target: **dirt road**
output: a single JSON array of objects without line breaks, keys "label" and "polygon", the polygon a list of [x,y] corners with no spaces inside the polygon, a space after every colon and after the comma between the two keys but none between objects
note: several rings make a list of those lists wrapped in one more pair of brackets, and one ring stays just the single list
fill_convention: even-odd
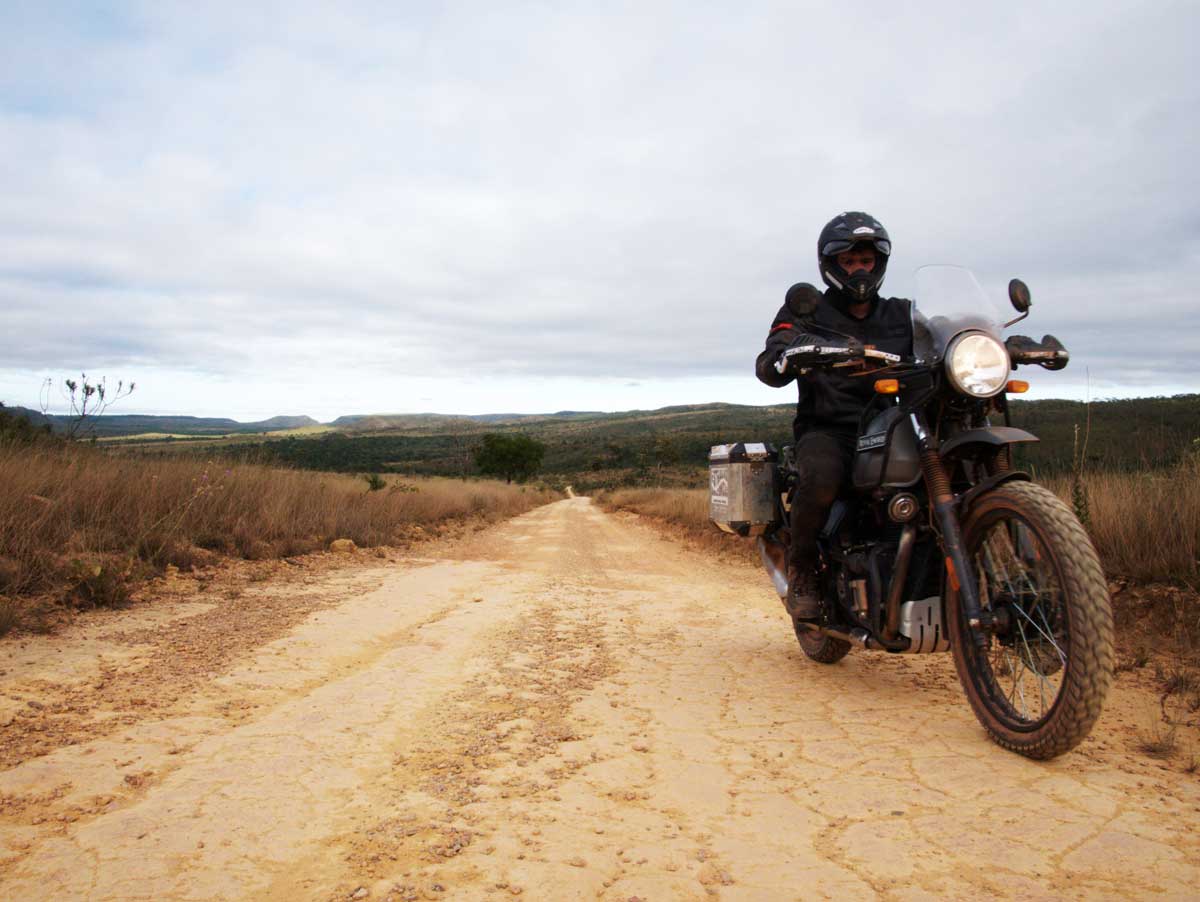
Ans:
[{"label": "dirt road", "polygon": [[989,744],[960,694],[950,660],[856,654],[830,668],[803,660],[765,576],[748,565],[711,561],[632,520],[602,513],[585,498],[572,497],[428,556],[326,573],[310,581],[248,583],[235,599],[182,591],[176,599],[85,622],[60,635],[0,646],[0,719],[7,769],[0,772],[0,897],[8,899],[576,899],[1051,898],[1195,897],[1200,883],[1200,781],[1131,751],[1136,719],[1153,716],[1154,698],[1124,674],[1097,733],[1073,754],[1045,765],[1027,761]]}]

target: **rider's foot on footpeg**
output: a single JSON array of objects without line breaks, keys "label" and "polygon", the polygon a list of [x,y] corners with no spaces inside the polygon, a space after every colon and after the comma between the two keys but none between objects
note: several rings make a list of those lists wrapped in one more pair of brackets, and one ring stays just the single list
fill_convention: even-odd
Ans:
[{"label": "rider's foot on footpeg", "polygon": [[790,577],[786,605],[793,619],[810,622],[816,622],[820,617],[820,604],[816,591],[815,579],[803,569],[792,573]]}]

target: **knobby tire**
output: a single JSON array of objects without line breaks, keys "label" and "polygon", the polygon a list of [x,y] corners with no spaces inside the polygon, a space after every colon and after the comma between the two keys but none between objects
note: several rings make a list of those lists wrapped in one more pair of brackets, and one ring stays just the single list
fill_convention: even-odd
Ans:
[{"label": "knobby tire", "polygon": [[[1016,640],[1005,650],[997,637],[990,637],[986,653],[974,647],[957,592],[948,593],[950,637],[957,672],[975,715],[995,743],[1032,759],[1050,759],[1071,750],[1089,734],[1099,715],[1113,677],[1113,628],[1110,598],[1099,560],[1089,537],[1069,507],[1047,489],[1030,482],[1012,482],[985,494],[975,501],[964,522],[965,546],[979,584],[996,570],[988,536],[1021,536],[1035,551],[1012,557],[1024,574],[1026,566],[1054,577],[1058,587],[1043,594],[1062,600],[1043,604],[1037,581],[1026,576],[1022,583],[1034,589],[1032,606],[1044,626],[1036,625],[1036,618],[1019,612],[1014,621],[1026,621],[1040,651],[1035,653],[1027,641],[1021,653]],[[1014,696],[1025,675],[1015,667],[1023,667],[1037,679],[1037,690],[1057,680],[1057,696],[1040,718],[1023,719]],[[1007,696],[1003,688],[1006,673],[1012,675],[1012,694]],[[1006,565],[1000,568],[1006,585],[1012,585]],[[999,675],[993,666],[993,657],[1001,663]],[[1022,691],[1020,706],[1024,710],[1027,702]],[[1003,654],[1014,662],[1005,666]],[[1003,523],[1004,532],[994,532]],[[981,602],[987,593],[981,588]]]}]

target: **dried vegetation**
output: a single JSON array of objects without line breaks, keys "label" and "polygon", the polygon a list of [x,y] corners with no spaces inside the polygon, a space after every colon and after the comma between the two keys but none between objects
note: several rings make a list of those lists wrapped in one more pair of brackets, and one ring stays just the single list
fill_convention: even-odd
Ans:
[{"label": "dried vegetation", "polygon": [[[1200,581],[1200,455],[1194,452],[1173,468],[1132,473],[1088,473],[1083,478],[1088,515],[1088,528],[1108,573],[1141,582],[1164,581],[1195,585]],[[1047,482],[1067,503],[1072,503],[1071,480],[1064,478]]]},{"label": "dried vegetation", "polygon": [[517,514],[552,499],[550,492],[488,481],[390,478],[379,490],[370,490],[361,478],[179,457],[150,458],[114,455],[83,444],[0,444],[0,635],[20,625],[36,628],[37,612],[50,600],[82,607],[124,605],[138,582],[171,566],[188,571],[230,556],[254,560],[290,556],[326,548],[334,539],[348,539],[360,547],[402,543],[453,520],[493,520]]},{"label": "dried vegetation", "polygon": [[696,488],[624,488],[598,492],[594,497],[600,505],[611,511],[628,511],[653,520],[660,529],[683,538],[707,551],[738,556],[757,561],[758,553],[754,542],[739,539],[716,529],[709,520],[708,490]]},{"label": "dried vegetation", "polygon": [[[1101,473],[1082,476],[1088,507],[1088,529],[1109,576],[1139,583],[1162,582],[1194,587],[1200,582],[1200,456],[1192,455],[1174,468],[1140,473]],[[610,510],[627,510],[665,522],[703,542],[712,539],[732,544],[737,541],[717,531],[708,521],[707,489],[698,488],[655,487],[606,490],[597,493],[597,500]],[[1070,505],[1074,503],[1071,478],[1065,477],[1044,482]]]}]

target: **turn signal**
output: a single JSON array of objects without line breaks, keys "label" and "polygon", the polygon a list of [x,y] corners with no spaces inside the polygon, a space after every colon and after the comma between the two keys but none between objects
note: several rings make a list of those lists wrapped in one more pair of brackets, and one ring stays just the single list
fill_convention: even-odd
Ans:
[{"label": "turn signal", "polygon": [[1030,387],[1028,382],[1020,380],[1011,380],[1006,383],[1005,390],[1008,393],[1026,393]]},{"label": "turn signal", "polygon": [[881,379],[875,381],[874,386],[875,392],[881,394],[898,394],[900,387],[898,379]]}]

